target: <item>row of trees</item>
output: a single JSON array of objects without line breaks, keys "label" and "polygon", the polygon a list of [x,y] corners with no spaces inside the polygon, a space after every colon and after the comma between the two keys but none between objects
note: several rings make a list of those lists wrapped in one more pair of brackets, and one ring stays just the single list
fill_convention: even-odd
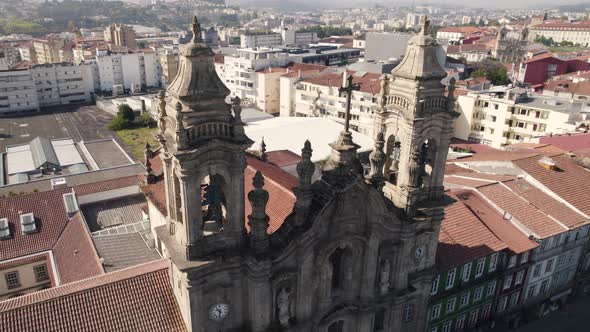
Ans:
[{"label": "row of trees", "polygon": [[352,29],[348,28],[339,28],[335,27],[323,26],[315,25],[317,26],[312,26],[306,27],[300,30],[301,31],[312,32],[317,32],[318,37],[320,38],[324,38],[328,37],[333,36],[352,35]]}]

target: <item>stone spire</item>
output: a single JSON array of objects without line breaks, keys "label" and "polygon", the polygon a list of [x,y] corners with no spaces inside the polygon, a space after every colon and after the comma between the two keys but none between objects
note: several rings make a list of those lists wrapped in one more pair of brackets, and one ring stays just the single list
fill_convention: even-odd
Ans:
[{"label": "stone spire", "polygon": [[313,196],[311,185],[313,175],[315,171],[315,165],[311,160],[313,150],[312,150],[310,141],[306,140],[301,154],[302,160],[297,165],[296,171],[297,170],[299,182],[299,186],[293,189],[296,196],[295,210],[296,216],[296,225],[299,226],[304,222],[307,217]]},{"label": "stone spire", "polygon": [[261,161],[266,162],[268,159],[268,157],[266,153],[266,145],[264,141],[264,137],[262,137],[262,139],[260,147],[260,159]]},{"label": "stone spire", "polygon": [[267,231],[269,224],[269,217],[266,213],[266,206],[269,199],[269,195],[267,191],[263,189],[264,183],[264,178],[261,172],[258,170],[253,178],[253,185],[254,189],[248,193],[248,199],[250,202],[252,212],[248,217],[250,229],[250,246],[258,253],[266,251],[269,245],[269,239]]},{"label": "stone spire", "polygon": [[145,162],[145,183],[147,184],[151,184],[155,182],[155,176],[152,169],[150,160],[153,156],[153,154],[151,150],[151,147],[147,140],[146,141],[144,154]]},{"label": "stone spire", "polygon": [[369,157],[371,168],[370,175],[370,179],[371,183],[378,187],[382,185],[384,180],[384,174],[383,170],[386,160],[386,155],[383,150],[384,146],[384,140],[383,133],[379,132],[375,141],[375,145],[374,150],[370,153]]}]

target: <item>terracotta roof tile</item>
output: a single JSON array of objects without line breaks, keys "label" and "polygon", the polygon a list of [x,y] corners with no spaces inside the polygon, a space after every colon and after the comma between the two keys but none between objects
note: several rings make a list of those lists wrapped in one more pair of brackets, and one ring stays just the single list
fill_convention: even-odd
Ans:
[{"label": "terracotta roof tile", "polygon": [[78,281],[102,274],[104,274],[104,270],[97,253],[85,222],[81,213],[77,213],[68,224],[53,249],[56,265],[59,272],[60,280],[63,284]]},{"label": "terracotta roof tile", "polygon": [[499,208],[501,213],[506,212],[512,215],[513,221],[521,224],[536,235],[539,238],[543,239],[560,233],[567,230],[532,204],[512,191],[505,185],[501,183],[497,183],[488,186],[480,187],[477,190],[486,198]]},{"label": "terracotta roof tile", "polygon": [[267,152],[268,161],[280,167],[284,167],[294,165],[298,163],[301,159],[301,157],[295,153],[289,150],[279,150],[275,151]]},{"label": "terracotta roof tile", "polygon": [[445,207],[445,218],[442,223],[441,228],[436,259],[438,265],[443,268],[450,268],[458,266],[507,248],[506,244],[500,241],[459,199],[451,192],[447,192],[449,196],[454,202]]},{"label": "terracotta roof tile", "polygon": [[539,138],[539,142],[545,144],[550,144],[556,147],[566,151],[574,151],[579,149],[583,149],[590,148],[590,133],[586,133],[582,134],[560,135],[547,136]]},{"label": "terracotta roof tile", "polygon": [[542,184],[544,186],[578,209],[586,215],[590,216],[590,199],[588,199],[588,188],[590,188],[590,172],[582,167],[578,166],[575,162],[565,155],[558,155],[551,157],[560,169],[556,171],[548,170],[539,164],[540,156],[535,156],[514,161],[516,165]]},{"label": "terracotta roof tile", "polygon": [[180,312],[171,288],[168,270],[168,262],[161,260],[58,287],[45,290],[9,300],[0,302],[0,324],[3,332],[68,331],[99,331],[103,332],[128,331],[186,331]]},{"label": "terracotta roof tile", "polygon": [[529,237],[510,222],[506,220],[478,194],[472,190],[452,190],[457,198],[463,202],[487,227],[495,235],[515,254],[518,254],[535,248],[539,245],[534,241],[528,238]]},{"label": "terracotta roof tile", "polygon": [[444,27],[440,29],[439,28],[438,32],[442,32],[461,33],[465,33],[470,34],[475,33],[481,31],[479,28],[475,27]]},{"label": "terracotta roof tile", "polygon": [[[381,89],[380,79],[381,75],[380,74],[372,73],[366,73],[361,77],[354,75],[356,71],[347,71],[347,74],[353,76],[353,84],[360,84],[360,91],[367,93],[376,94],[380,93]],[[330,72],[328,73],[324,73],[317,76],[313,77],[303,80],[304,82],[316,85],[326,86],[331,87],[338,87],[342,86],[343,74]]]}]

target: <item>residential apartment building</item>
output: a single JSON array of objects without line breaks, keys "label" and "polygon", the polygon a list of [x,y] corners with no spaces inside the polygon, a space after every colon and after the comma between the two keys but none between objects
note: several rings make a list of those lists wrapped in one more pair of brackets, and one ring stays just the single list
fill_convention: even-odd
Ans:
[{"label": "residential apartment building", "polygon": [[32,77],[31,72],[27,69],[19,69],[21,70],[0,71],[0,114],[23,112],[38,111],[40,107],[36,89],[35,82]]},{"label": "residential apartment building", "polygon": [[581,71],[586,71],[590,69],[590,64],[586,61],[578,59],[562,60],[552,56],[551,54],[543,54],[543,55],[522,61],[519,66],[516,81],[522,84],[528,84],[535,88],[542,87],[544,82],[555,76],[570,73]]},{"label": "residential apartment building", "polygon": [[480,29],[476,27],[443,27],[437,31],[436,38],[439,42],[457,43],[466,38],[470,35],[476,33],[480,31]]},{"label": "residential apartment building", "polygon": [[178,49],[174,48],[172,49],[165,49],[159,53],[159,63],[161,68],[162,74],[162,86],[165,87],[175,78],[178,71],[179,57],[178,53]]},{"label": "residential apartment building", "polygon": [[18,44],[13,43],[9,42],[2,42],[0,45],[0,70],[7,70],[11,68],[15,64],[21,60]]},{"label": "residential apartment building", "polygon": [[72,52],[73,45],[71,41],[55,35],[51,35],[43,39],[37,39],[33,40],[32,45],[35,55],[36,62],[40,64],[51,63],[69,62],[73,60],[73,50]]},{"label": "residential apartment building", "polygon": [[293,111],[295,116],[312,117],[326,117],[343,124],[345,116],[346,98],[339,93],[339,87],[346,85],[345,79],[346,75],[352,75],[354,84],[360,84],[360,90],[352,92],[350,125],[352,129],[366,135],[373,136],[375,123],[375,110],[381,97],[381,87],[380,74],[348,71],[343,73],[327,72],[302,80],[296,84],[294,99],[295,107]]},{"label": "residential apartment building", "polygon": [[498,148],[510,144],[521,142],[529,142],[535,137],[554,134],[573,132],[577,129],[576,121],[583,118],[583,113],[586,109],[585,104],[562,98],[550,97],[539,95],[532,95],[522,88],[498,87],[483,91],[470,91],[466,94],[458,97],[458,110],[461,114],[455,123],[454,136],[460,139],[492,146]]},{"label": "residential apartment building", "polygon": [[565,22],[549,22],[533,26],[530,28],[531,33],[530,37],[532,41],[537,37],[543,36],[548,39],[551,38],[558,43],[566,41],[585,46],[590,45],[590,22],[585,21],[583,22],[575,22],[571,23]]},{"label": "residential apartment building", "polygon": [[229,56],[229,55],[224,56],[224,75],[219,75],[224,78],[225,85],[229,88],[233,95],[240,97],[246,103],[254,104],[257,98],[256,81],[257,77],[256,72],[270,67],[280,67],[285,66],[291,61],[288,53],[280,49],[258,48],[260,49],[238,49],[237,54]]},{"label": "residential apartment building", "polygon": [[136,36],[133,27],[121,24],[112,24],[104,29],[104,41],[118,46],[125,47],[132,49],[137,49]]},{"label": "residential apartment building", "polygon": [[96,88],[94,75],[95,65],[91,63],[76,65],[69,63],[56,63],[52,64],[35,65],[29,68],[0,72],[0,109],[0,114],[9,114],[25,112],[38,111],[43,107],[76,103],[92,102]]},{"label": "residential apartment building", "polygon": [[266,33],[248,33],[240,35],[240,48],[249,48],[266,47],[279,46],[283,45],[283,36],[279,33],[270,32]]},{"label": "residential apartment building", "polygon": [[136,92],[142,89],[151,88],[156,88],[161,86],[161,68],[158,60],[158,55],[154,52],[143,51],[132,53],[112,53],[105,51],[97,53],[96,61],[98,66],[100,81],[100,90],[105,91],[112,91],[120,87],[125,90]]}]

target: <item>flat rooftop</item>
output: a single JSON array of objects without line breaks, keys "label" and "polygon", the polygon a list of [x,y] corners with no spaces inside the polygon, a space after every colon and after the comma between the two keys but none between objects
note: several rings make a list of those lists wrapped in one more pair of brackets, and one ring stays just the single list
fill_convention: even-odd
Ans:
[{"label": "flat rooftop", "polygon": [[143,220],[142,208],[146,206],[146,198],[142,195],[135,195],[126,197],[84,205],[81,208],[83,214],[89,227],[91,232],[95,232],[100,230],[118,226],[134,224]]},{"label": "flat rooftop", "polygon": [[107,139],[105,140],[100,140],[88,142],[84,142],[85,147],[91,155],[99,168],[102,169],[120,166],[129,165],[133,163],[126,154],[122,151],[120,146],[112,139]]},{"label": "flat rooftop", "polygon": [[149,248],[146,240],[145,233],[136,232],[134,233],[93,237],[93,240],[99,256],[103,259],[103,265],[106,273],[114,271],[160,259],[162,258],[154,248]]}]

